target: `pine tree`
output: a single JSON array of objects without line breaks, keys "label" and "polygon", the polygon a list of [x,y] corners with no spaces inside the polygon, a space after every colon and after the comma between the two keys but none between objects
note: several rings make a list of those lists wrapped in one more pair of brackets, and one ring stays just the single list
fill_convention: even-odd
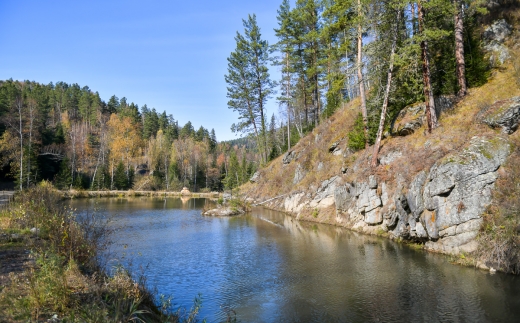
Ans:
[{"label": "pine tree", "polygon": [[78,104],[79,112],[82,119],[87,122],[92,123],[94,115],[91,110],[92,103],[91,92],[87,85],[82,89]]},{"label": "pine tree", "polygon": [[239,117],[242,121],[237,124],[231,125],[234,132],[246,132],[254,131],[255,137],[261,153],[263,161],[267,161],[267,138],[265,108],[266,101],[272,95],[275,84],[270,78],[268,71],[269,53],[269,46],[267,41],[261,39],[260,27],[258,27],[255,15],[249,15],[247,21],[243,19],[244,31],[244,36],[237,32],[237,36],[235,38],[237,46],[235,50],[228,59],[228,74],[224,77],[228,84],[227,95],[230,100],[227,105],[234,111],[239,112]]},{"label": "pine tree", "polygon": [[120,161],[117,166],[114,175],[114,185],[115,189],[120,190],[126,190],[128,187],[128,179],[127,175],[125,171],[125,166],[122,161]]},{"label": "pine tree", "polygon": [[240,167],[236,153],[237,152],[233,149],[232,149],[229,161],[229,165],[227,174],[224,180],[225,186],[228,189],[232,190],[240,185]]},{"label": "pine tree", "polygon": [[210,152],[214,152],[217,145],[217,140],[215,132],[215,131],[212,127],[210,134],[209,146]]},{"label": "pine tree", "polygon": [[113,95],[109,100],[107,104],[107,109],[110,114],[112,113],[116,113],[119,109],[119,100],[117,96]]},{"label": "pine tree", "polygon": [[293,65],[292,58],[294,35],[293,19],[291,19],[291,12],[289,0],[284,0],[277,11],[278,15],[277,17],[279,28],[274,30],[279,40],[273,47],[283,54],[281,60],[275,61],[275,65],[282,66],[282,79],[280,83],[281,96],[277,98],[279,102],[286,105],[287,133],[288,151],[291,148],[290,141],[291,111],[292,82]]},{"label": "pine tree", "polygon": [[69,166],[70,163],[68,158],[65,158],[61,161],[60,166],[60,170],[58,174],[56,175],[55,180],[54,182],[56,187],[63,190],[65,189],[69,189],[71,187],[72,183],[72,178]]}]

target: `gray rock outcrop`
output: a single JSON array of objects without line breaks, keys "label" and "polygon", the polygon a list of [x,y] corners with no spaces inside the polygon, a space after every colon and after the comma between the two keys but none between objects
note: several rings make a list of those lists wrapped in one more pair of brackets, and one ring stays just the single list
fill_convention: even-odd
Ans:
[{"label": "gray rock outcrop", "polygon": [[487,111],[487,116],[483,117],[483,122],[489,126],[493,128],[501,128],[504,133],[510,134],[517,130],[518,126],[520,122],[520,97],[514,97],[512,99],[495,103],[489,111]]},{"label": "gray rock outcrop", "polygon": [[502,65],[510,56],[509,52],[507,48],[504,44],[507,37],[511,34],[512,30],[511,26],[503,19],[501,19],[496,21],[490,26],[486,28],[483,34],[484,48],[491,53],[490,60],[492,64],[497,61]]},{"label": "gray rock outcrop", "polygon": [[257,170],[251,177],[249,181],[252,183],[254,183],[258,182],[258,181],[260,178],[260,174]]},{"label": "gray rock outcrop", "polygon": [[293,180],[293,184],[297,184],[298,183],[305,177],[306,173],[301,164],[298,164],[296,168]]},{"label": "gray rock outcrop", "polygon": [[[394,121],[392,127],[392,135],[405,136],[412,134],[426,123],[425,109],[426,107],[425,103],[418,103],[407,107],[402,110]],[[444,112],[452,108],[455,102],[455,96],[440,96],[435,98],[435,103],[437,118]]]},{"label": "gray rock outcrop", "polygon": [[282,160],[282,163],[285,165],[289,164],[291,161],[297,159],[297,154],[294,150],[290,150],[292,151],[287,152],[284,156]]},{"label": "gray rock outcrop", "polygon": [[[402,177],[390,182],[382,181],[373,175],[364,180],[350,183],[343,182],[340,176],[335,176],[321,183],[313,194],[295,193],[284,198],[278,204],[284,211],[299,215],[302,210],[334,207],[336,211],[335,221],[352,229],[367,233],[386,231],[392,237],[425,242],[425,247],[429,250],[446,253],[456,253],[475,250],[478,231],[482,222],[482,215],[485,209],[491,202],[491,192],[498,175],[497,170],[504,163],[510,152],[510,143],[506,138],[498,137],[474,137],[463,151],[443,158],[430,168],[419,172],[407,183]],[[302,169],[298,165],[294,180],[301,181]]]}]

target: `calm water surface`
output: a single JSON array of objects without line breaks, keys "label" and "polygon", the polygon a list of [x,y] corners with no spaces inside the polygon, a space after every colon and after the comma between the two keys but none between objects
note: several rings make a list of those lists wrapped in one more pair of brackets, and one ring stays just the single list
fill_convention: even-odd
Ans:
[{"label": "calm water surface", "polygon": [[96,208],[98,213],[114,215],[113,226],[121,229],[115,233],[109,267],[121,262],[134,268],[145,267],[145,274],[151,287],[156,287],[159,293],[173,295],[175,304],[190,308],[196,295],[201,292],[203,301],[200,317],[212,322],[225,320],[223,308],[230,307],[237,312],[237,318],[242,322],[520,322],[520,278],[508,275],[494,274],[449,264],[445,257],[414,250],[387,240],[358,234],[336,227],[298,222],[278,212],[256,209],[249,215],[231,218],[217,218],[200,216],[205,199],[158,199],[137,197],[126,199],[78,199],[70,203],[81,211]]}]

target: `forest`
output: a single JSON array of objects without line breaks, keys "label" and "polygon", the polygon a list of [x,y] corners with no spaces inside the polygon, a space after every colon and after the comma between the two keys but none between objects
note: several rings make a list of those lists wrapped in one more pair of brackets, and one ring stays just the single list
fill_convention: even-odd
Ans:
[{"label": "forest", "polygon": [[125,190],[179,190],[184,186],[194,191],[222,190],[229,167],[240,170],[241,178],[249,176],[254,167],[244,148],[226,143],[218,143],[214,129],[209,131],[202,126],[195,131],[191,121],[180,127],[173,116],[158,112],[145,104],[140,108],[135,103],[129,103],[125,97],[120,99],[114,95],[106,102],[87,86],[81,87],[77,84],[68,84],[61,82],[44,85],[36,82],[7,80],[0,82],[0,153],[3,181],[14,181],[17,190],[22,190],[42,180],[52,181],[57,188],[64,189],[70,188],[100,190],[110,189]]}]

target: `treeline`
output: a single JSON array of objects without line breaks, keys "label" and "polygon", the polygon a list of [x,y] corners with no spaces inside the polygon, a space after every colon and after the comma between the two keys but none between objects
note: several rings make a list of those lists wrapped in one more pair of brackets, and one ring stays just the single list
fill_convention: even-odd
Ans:
[{"label": "treeline", "polygon": [[208,190],[222,190],[232,157],[240,156],[244,165],[243,179],[247,177],[254,171],[254,156],[248,155],[244,147],[217,142],[215,130],[210,131],[202,126],[196,130],[190,121],[181,127],[171,114],[159,113],[154,109],[128,102],[126,98],[119,99],[114,95],[106,102],[87,86],[81,87],[77,84],[60,83],[44,85],[36,82],[7,80],[0,82],[0,156],[2,175],[15,181],[17,189],[22,190],[42,180],[53,181],[54,185],[61,189],[73,188],[99,190],[109,189],[164,190],[178,190],[185,186],[193,191]]},{"label": "treeline", "polygon": [[[487,11],[488,0],[446,0],[299,0],[295,1],[283,0],[278,11],[277,43],[270,45],[262,37],[254,14],[243,20],[244,31],[236,35],[236,50],[228,57],[228,72],[225,77],[228,87],[229,108],[239,112],[239,122],[232,126],[233,131],[249,133],[255,140],[263,162],[287,150],[303,136],[345,103],[355,99],[359,100],[360,109],[355,128],[349,135],[349,144],[352,149],[362,149],[377,142],[388,123],[407,105],[417,102],[426,102],[429,131],[437,126],[433,96],[455,94],[461,97],[466,94],[467,88],[485,83],[489,74],[489,62],[485,59],[481,46],[479,20]],[[281,113],[277,119],[270,122],[265,114],[265,101],[275,95],[277,89]],[[271,64],[281,69],[282,78],[274,81],[267,71]],[[271,124],[275,124],[276,136],[271,135]]]}]

